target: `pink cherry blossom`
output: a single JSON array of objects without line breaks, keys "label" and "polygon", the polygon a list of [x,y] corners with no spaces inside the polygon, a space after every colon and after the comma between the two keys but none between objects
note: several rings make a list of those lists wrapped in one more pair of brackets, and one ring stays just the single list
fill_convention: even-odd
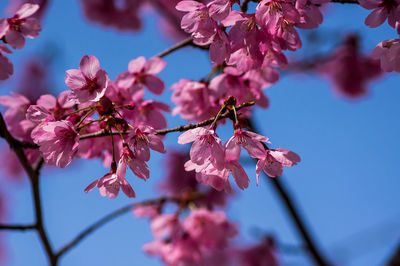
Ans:
[{"label": "pink cherry blossom", "polygon": [[215,104],[216,98],[212,93],[212,92],[205,82],[199,82],[185,79],[181,79],[180,81],[172,85],[171,88],[173,91],[171,98],[172,102],[177,106],[173,110],[172,114],[174,115],[179,114],[183,118],[189,121],[201,121],[206,119],[217,114],[220,108],[218,104]]},{"label": "pink cherry blossom", "polygon": [[39,5],[27,3],[20,7],[20,8],[12,18],[4,19],[0,19],[0,39],[4,37],[8,44],[15,49],[22,49],[25,44],[25,40],[24,36],[32,39],[38,36],[41,29],[40,22],[36,18],[30,17],[39,9]]},{"label": "pink cherry blossom", "polygon": [[323,4],[330,2],[329,0],[297,0],[295,6],[298,11],[300,15],[300,19],[298,23],[297,22],[296,27],[303,29],[310,29],[317,28],[323,21],[323,16],[319,7]]},{"label": "pink cherry blossom", "polygon": [[7,79],[13,74],[14,70],[13,65],[9,59],[3,54],[6,53],[11,53],[11,50],[7,48],[4,44],[0,44],[0,80],[5,80]]},{"label": "pink cherry blossom", "polygon": [[152,100],[147,100],[145,101],[138,102],[133,112],[133,116],[132,118],[135,124],[144,124],[152,127],[157,130],[162,129],[167,127],[167,122],[165,117],[162,112],[170,112],[170,107],[166,104],[158,101]]},{"label": "pink cherry blossom", "polygon": [[387,18],[390,26],[394,28],[396,27],[396,22],[400,21],[400,17],[399,0],[360,0],[359,2],[361,6],[369,10],[373,10],[367,17],[365,20],[365,24],[370,27],[373,28],[380,26]]},{"label": "pink cherry blossom", "polygon": [[179,144],[184,144],[188,143],[193,142],[190,152],[190,158],[193,163],[197,165],[202,165],[206,166],[211,162],[217,169],[221,169],[223,167],[224,157],[224,149],[219,138],[216,134],[214,130],[198,127],[199,128],[192,129],[185,132],[179,136],[178,141]]},{"label": "pink cherry blossom", "polygon": [[135,98],[139,98],[143,97],[144,93],[144,87],[148,87],[149,91],[157,95],[161,95],[164,91],[165,85],[163,81],[155,75],[163,70],[167,63],[160,58],[156,57],[150,59],[146,61],[145,57],[142,56],[130,61],[128,67],[128,71],[119,74],[116,80],[117,85],[120,87],[129,89],[132,95],[136,95]]},{"label": "pink cherry blossom", "polygon": [[129,184],[125,179],[126,178],[122,178],[115,173],[110,172],[105,175],[101,178],[91,183],[84,191],[87,193],[97,186],[102,197],[106,196],[110,198],[116,198],[119,193],[120,189],[121,188],[126,195],[131,198],[135,197],[135,193],[132,188]]},{"label": "pink cherry blossom", "polygon": [[192,239],[198,243],[201,246],[208,249],[213,249],[215,248],[222,249],[227,246],[229,240],[237,235],[238,233],[236,225],[230,223],[226,216],[224,212],[220,211],[211,211],[203,208],[199,208],[192,211],[188,217],[184,220],[183,225],[184,230],[190,235]]},{"label": "pink cherry blossom", "polygon": [[27,110],[31,104],[30,100],[24,96],[18,93],[12,92],[12,96],[0,96],[0,103],[8,108],[4,115],[4,119],[11,134],[15,137],[20,138],[27,141],[31,140],[30,136],[31,130],[35,127],[35,123],[32,122],[26,119],[26,114]]},{"label": "pink cherry blossom", "polygon": [[379,77],[382,73],[382,72],[379,66],[379,61],[368,56],[364,56],[359,50],[358,45],[358,38],[353,35],[349,35],[346,39],[343,45],[337,48],[326,61],[322,64],[321,69],[322,73],[329,78],[333,82],[335,91],[340,95],[353,99],[359,98],[368,93],[367,86],[370,81]]},{"label": "pink cherry blossom", "polygon": [[140,8],[144,2],[140,0],[121,0],[123,1],[115,0],[83,0],[79,2],[81,2],[85,16],[91,21],[102,25],[110,27],[114,27],[117,29],[127,31],[138,31],[141,27],[141,22],[138,16],[138,13]]},{"label": "pink cherry blossom", "polygon": [[386,40],[378,44],[374,49],[371,54],[371,57],[375,59],[379,59],[380,63],[381,69],[387,72],[391,72],[394,71],[400,73],[400,39],[393,39],[391,40]]},{"label": "pink cherry blossom", "polygon": [[66,71],[67,77],[66,75],[65,81],[66,85],[71,89],[80,103],[93,102],[97,102],[104,96],[108,81],[108,75],[104,69],[100,69],[100,64],[98,60],[95,56],[92,55],[88,56],[86,55],[82,57],[79,65],[79,69],[71,69]]},{"label": "pink cherry blossom", "polygon": [[272,150],[266,150],[264,158],[260,158],[256,166],[257,180],[257,185],[259,181],[259,176],[262,170],[270,177],[277,177],[282,175],[283,171],[283,166],[288,167],[292,166],[297,165],[297,163],[301,161],[300,156],[295,153],[287,149],[283,148],[280,148]]},{"label": "pink cherry blossom", "polygon": [[258,25],[259,25],[270,33],[275,34],[283,21],[286,23],[292,24],[299,23],[300,17],[298,10],[294,6],[292,0],[262,0],[257,6],[255,16]]},{"label": "pink cherry blossom", "polygon": [[168,236],[173,236],[177,234],[178,234],[181,229],[181,225],[179,219],[179,217],[175,214],[161,214],[152,219],[151,223],[151,227],[152,233],[156,239],[160,239],[164,238]]},{"label": "pink cherry blossom", "polygon": [[136,157],[144,161],[150,160],[150,148],[161,153],[165,153],[166,151],[163,144],[161,137],[156,135],[156,131],[151,127],[143,125],[139,125],[138,127],[130,131],[127,141],[134,148]]},{"label": "pink cherry blossom", "polygon": [[70,164],[74,156],[78,149],[79,143],[79,136],[71,122],[64,120],[58,121],[45,123],[37,127],[33,130],[31,135],[34,142],[35,143],[40,146],[40,150],[46,163],[64,168]]},{"label": "pink cherry blossom", "polygon": [[265,237],[262,242],[245,248],[238,249],[235,253],[239,259],[239,264],[245,266],[253,266],[257,265],[270,266],[276,266],[280,265],[275,244],[271,237]]},{"label": "pink cherry blossom", "polygon": [[123,149],[117,170],[117,175],[124,179],[125,179],[127,165],[131,169],[134,174],[145,181],[149,178],[149,169],[145,162],[136,156],[134,154],[127,146],[126,143],[123,148]]},{"label": "pink cherry blossom", "polygon": [[182,1],[177,4],[176,9],[183,12],[189,12],[183,16],[181,22],[181,27],[184,31],[188,33],[192,33],[192,37],[195,43],[201,45],[206,45],[212,43],[212,37],[216,34],[217,23],[209,15],[209,10],[205,4],[194,1]]},{"label": "pink cherry blossom", "polygon": [[238,161],[240,156],[241,146],[245,149],[251,157],[256,158],[263,158],[265,154],[265,148],[263,147],[262,142],[270,143],[268,138],[264,136],[254,133],[255,132],[245,131],[240,129],[236,130],[234,134],[225,145],[226,147],[225,156],[231,161]]},{"label": "pink cherry blossom", "polygon": [[225,19],[228,16],[232,9],[233,4],[236,3],[240,4],[240,0],[215,0],[207,4],[207,6],[209,10],[209,15],[212,19],[216,21],[220,20],[220,21]]},{"label": "pink cherry blossom", "polygon": [[132,210],[134,215],[139,218],[147,217],[148,218],[152,219],[160,215],[160,205],[158,204],[138,204],[140,205],[135,205]]}]

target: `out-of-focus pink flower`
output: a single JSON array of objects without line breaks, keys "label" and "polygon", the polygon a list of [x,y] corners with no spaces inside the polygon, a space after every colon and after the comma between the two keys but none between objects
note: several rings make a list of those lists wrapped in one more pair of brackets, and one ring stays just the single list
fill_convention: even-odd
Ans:
[{"label": "out-of-focus pink flower", "polygon": [[11,50],[7,48],[4,44],[0,44],[0,80],[5,80],[7,79],[13,74],[14,70],[13,65],[9,59],[3,54],[6,53],[11,53]]},{"label": "out-of-focus pink flower", "polygon": [[81,2],[85,16],[90,20],[105,26],[114,27],[120,30],[125,30],[136,31],[141,28],[141,22],[138,16],[138,13],[141,6],[145,1],[139,0],[81,0]]},{"label": "out-of-focus pink flower", "polygon": [[283,166],[288,167],[292,166],[297,165],[297,163],[301,161],[300,156],[295,153],[287,149],[283,148],[280,148],[272,150],[266,150],[264,158],[260,158],[256,166],[257,180],[257,185],[259,181],[259,176],[262,170],[270,177],[277,177],[282,175],[283,171]]},{"label": "out-of-focus pink flower", "polygon": [[152,219],[160,215],[160,205],[156,204],[138,204],[140,205],[135,205],[132,210],[133,210],[134,215],[139,218],[147,217],[148,218]]},{"label": "out-of-focus pink flower", "polygon": [[295,6],[298,11],[300,15],[300,19],[298,23],[297,22],[296,27],[303,29],[310,29],[317,28],[323,21],[323,16],[320,10],[320,6],[323,4],[330,2],[329,0],[297,0]]},{"label": "out-of-focus pink flower", "polygon": [[166,166],[167,174],[163,179],[163,183],[158,187],[162,190],[173,196],[177,196],[181,195],[184,191],[194,191],[198,183],[195,178],[195,173],[192,171],[186,171],[184,167],[185,162],[189,159],[188,154],[177,150],[169,150],[167,154]]},{"label": "out-of-focus pink flower", "polygon": [[45,123],[36,127],[32,132],[31,136],[34,142],[35,143],[40,146],[40,150],[46,163],[64,168],[70,164],[74,156],[78,149],[79,143],[79,136],[71,122],[64,120],[58,121]]},{"label": "out-of-focus pink flower", "polygon": [[168,236],[173,236],[177,234],[178,234],[181,229],[181,225],[179,219],[179,217],[175,214],[162,214],[152,219],[151,224],[152,233],[156,239],[160,239],[164,238]]},{"label": "out-of-focus pink flower", "polygon": [[47,8],[50,1],[48,0],[11,0],[8,2],[10,2],[6,9],[8,13],[14,14],[22,4],[27,3],[35,4],[39,5],[39,9],[31,16],[41,20]]},{"label": "out-of-focus pink flower", "polygon": [[378,44],[374,49],[371,54],[372,58],[380,60],[380,63],[381,69],[387,72],[391,72],[394,71],[400,73],[400,39],[394,39],[390,40],[386,40]]},{"label": "out-of-focus pink flower", "polygon": [[25,44],[25,40],[24,36],[30,38],[34,38],[38,36],[41,29],[40,22],[36,18],[30,17],[39,9],[39,5],[27,3],[20,7],[20,8],[12,18],[4,19],[0,19],[0,39],[4,37],[6,41],[9,45],[15,49],[22,49]]},{"label": "out-of-focus pink flower", "polygon": [[91,55],[90,56],[84,55],[80,61],[79,69],[71,69],[66,71],[67,77],[66,75],[65,81],[66,85],[73,91],[76,97],[80,103],[93,102],[97,102],[104,96],[108,81],[108,76],[105,70],[100,69],[100,64],[98,60],[95,56]]},{"label": "out-of-focus pink flower", "polygon": [[151,127],[143,125],[139,125],[139,126],[130,132],[127,141],[130,145],[134,148],[136,156],[140,159],[144,161],[150,160],[150,148],[161,153],[165,153],[166,151],[163,144],[161,137],[156,135],[156,131]]},{"label": "out-of-focus pink flower", "polygon": [[355,35],[348,36],[343,45],[334,51],[327,61],[322,64],[321,70],[323,74],[332,80],[336,92],[346,97],[355,99],[364,96],[367,92],[367,85],[370,81],[379,77],[382,73],[377,60],[367,56],[365,56],[359,51],[357,42],[359,41]]},{"label": "out-of-focus pink flower", "polygon": [[224,162],[224,149],[219,138],[216,134],[214,130],[201,127],[197,127],[199,128],[192,129],[185,132],[179,136],[178,141],[179,144],[185,144],[193,142],[190,152],[190,158],[193,163],[199,166],[206,168],[210,162],[218,169],[222,169]]},{"label": "out-of-focus pink flower", "polygon": [[8,108],[4,115],[4,119],[11,134],[15,137],[20,138],[27,141],[31,140],[30,134],[31,130],[35,127],[35,123],[32,122],[26,119],[26,114],[27,110],[31,103],[28,98],[22,95],[17,93],[11,92],[12,96],[0,96],[0,103]]},{"label": "out-of-focus pink flower", "polygon": [[183,225],[184,230],[190,235],[192,239],[198,243],[201,246],[208,249],[222,249],[227,246],[229,240],[239,234],[235,225],[229,222],[224,212],[220,211],[212,211],[202,208],[193,210],[188,217],[184,220]]},{"label": "out-of-focus pink flower", "polygon": [[239,265],[248,266],[276,266],[280,265],[278,258],[276,249],[275,245],[273,241],[270,237],[266,237],[261,243],[245,248],[241,248],[237,250],[234,254],[238,257],[239,261]]},{"label": "out-of-focus pink flower", "polygon": [[162,71],[166,64],[167,63],[160,58],[156,57],[150,59],[146,61],[145,57],[142,56],[130,61],[128,67],[128,71],[122,73],[117,76],[116,82],[119,87],[129,89],[132,95],[134,95],[134,99],[141,99],[144,94],[144,87],[148,87],[149,91],[157,95],[162,95],[165,85],[163,81],[154,75]]},{"label": "out-of-focus pink flower", "polygon": [[400,17],[399,0],[392,0],[388,1],[384,0],[360,0],[359,2],[361,6],[369,10],[373,10],[367,17],[365,20],[365,24],[370,27],[373,28],[380,26],[387,18],[389,25],[395,28],[396,22],[400,21]]},{"label": "out-of-focus pink flower", "polygon": [[180,81],[172,85],[173,93],[171,97],[172,102],[177,106],[173,110],[173,115],[179,114],[185,119],[189,121],[201,121],[209,118],[217,114],[220,106],[214,102],[218,100],[212,93],[206,83],[183,79],[180,80]]}]

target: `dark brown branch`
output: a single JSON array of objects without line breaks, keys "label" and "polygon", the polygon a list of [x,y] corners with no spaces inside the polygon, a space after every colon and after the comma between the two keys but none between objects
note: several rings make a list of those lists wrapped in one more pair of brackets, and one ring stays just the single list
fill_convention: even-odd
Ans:
[{"label": "dark brown branch", "polygon": [[[266,175],[263,170],[263,174],[267,177],[267,180],[271,183],[278,194],[281,200],[285,206],[291,218],[302,238],[305,243],[308,252],[310,253],[311,257],[316,265],[324,266],[331,265],[324,257],[321,252],[318,248],[315,241],[312,237],[310,232],[305,223],[305,218],[301,215],[298,207],[296,207],[295,202],[289,191],[285,186],[281,178],[271,178]],[[255,132],[260,132],[254,128],[254,123],[250,120],[248,120],[249,129]]]},{"label": "dark brown branch", "polygon": [[396,248],[395,252],[394,252],[389,260],[385,265],[388,266],[396,266],[400,265],[400,245]]},{"label": "dark brown branch", "polygon": [[250,1],[251,0],[244,0],[241,5],[240,8],[243,13],[246,13],[248,9],[248,5]]},{"label": "dark brown branch", "polygon": [[191,45],[193,46],[197,46],[195,45],[194,45],[191,37],[189,37],[185,39],[169,48],[162,52],[154,56],[154,57],[158,57],[162,58],[174,52],[175,51],[187,46]]},{"label": "dark brown branch", "polygon": [[54,253],[48,237],[44,227],[43,221],[42,208],[40,196],[39,178],[39,174],[41,163],[39,163],[37,168],[34,169],[29,163],[21,145],[19,141],[12,137],[8,130],[2,114],[0,112],[0,137],[4,138],[8,143],[10,147],[15,153],[24,169],[28,175],[30,182],[33,195],[34,206],[35,216],[36,221],[34,227],[34,228],[38,233],[42,244],[45,250],[50,265],[54,266],[57,265],[57,259]]},{"label": "dark brown branch", "polygon": [[9,224],[11,225],[5,224],[0,224],[0,230],[6,230],[23,231],[36,229],[36,225],[35,224],[27,225],[21,225]]},{"label": "dark brown branch", "polygon": [[[199,127],[201,127],[212,124],[212,123],[215,119],[215,117],[211,118],[198,123],[184,125],[173,128],[161,130],[157,130],[155,134],[161,135],[165,135],[169,133],[176,132],[181,132],[185,131]],[[108,136],[109,133],[102,131],[98,131],[100,132],[96,132],[83,135],[80,136],[80,140],[85,139],[91,138]],[[249,107],[254,105],[256,103],[252,102],[246,102],[236,107],[236,111],[238,111],[246,107]],[[232,116],[233,115],[233,111],[232,110],[228,110],[217,119],[218,121]],[[120,133],[116,132],[112,132],[113,135],[117,135]],[[125,134],[129,134],[126,132],[122,133]]]},{"label": "dark brown branch", "polygon": [[174,197],[164,197],[156,199],[148,200],[142,202],[129,204],[114,211],[105,216],[88,227],[80,233],[69,243],[62,248],[56,254],[57,258],[61,257],[64,254],[72,248],[79,244],[83,240],[93,232],[105,224],[122,215],[131,210],[136,206],[143,205],[162,204],[168,202],[176,202],[174,203],[189,202],[204,197],[204,194],[195,193],[186,198]]}]

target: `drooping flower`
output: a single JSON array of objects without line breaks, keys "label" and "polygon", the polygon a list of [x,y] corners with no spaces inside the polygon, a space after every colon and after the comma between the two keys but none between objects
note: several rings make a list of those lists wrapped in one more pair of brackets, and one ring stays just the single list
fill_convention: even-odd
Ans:
[{"label": "drooping flower", "polygon": [[37,37],[41,29],[40,22],[35,18],[30,17],[39,9],[39,5],[35,4],[27,3],[20,7],[20,8],[12,18],[4,19],[0,19],[0,39],[4,37],[8,44],[15,49],[22,49],[25,44],[25,36],[31,39]]},{"label": "drooping flower", "polygon": [[283,171],[283,166],[288,167],[292,166],[297,165],[297,163],[301,161],[300,156],[295,153],[287,149],[283,148],[280,148],[272,150],[266,150],[264,158],[260,158],[256,166],[257,180],[257,185],[259,181],[259,176],[262,170],[270,177],[277,177],[282,175]]},{"label": "drooping flower", "polygon": [[100,69],[100,64],[98,60],[95,56],[91,55],[84,55],[80,61],[79,69],[71,69],[66,71],[67,77],[66,75],[65,81],[66,85],[72,90],[76,97],[78,101],[82,104],[89,102],[96,102],[100,100],[104,95],[107,87],[108,81],[108,75],[104,69]]},{"label": "drooping flower", "polygon": [[11,50],[7,48],[4,44],[0,44],[0,80],[5,80],[7,79],[13,74],[14,70],[13,65],[9,59],[3,54],[6,53],[11,53]]},{"label": "drooping flower", "polygon": [[124,144],[119,163],[117,170],[117,174],[122,178],[125,179],[127,165],[131,169],[134,174],[145,181],[149,178],[149,169],[145,162],[133,153],[126,144]]},{"label": "drooping flower", "polygon": [[369,10],[373,10],[367,17],[365,20],[365,24],[370,27],[373,28],[380,26],[387,18],[390,26],[394,28],[396,27],[396,22],[400,21],[400,12],[399,5],[400,1],[396,0],[360,0],[359,2],[361,6]]},{"label": "drooping flower", "polygon": [[122,73],[117,76],[116,82],[119,87],[129,89],[131,94],[132,94],[135,101],[142,98],[145,92],[143,87],[147,87],[149,91],[157,95],[162,95],[165,85],[163,81],[155,75],[163,70],[167,63],[160,58],[156,57],[150,59],[146,61],[145,57],[142,56],[130,61],[128,65],[128,71]]},{"label": "drooping flower", "polygon": [[110,198],[116,198],[121,188],[126,195],[131,198],[135,197],[135,193],[132,188],[129,184],[125,179],[126,178],[122,178],[115,173],[110,172],[105,175],[101,178],[91,183],[84,191],[87,193],[97,186],[102,197],[106,196]]},{"label": "drooping flower", "polygon": [[215,0],[207,4],[207,6],[209,10],[209,16],[216,21],[220,21],[224,19],[228,16],[232,9],[233,4],[236,3],[240,4],[239,0]]},{"label": "drooping flower", "polygon": [[185,132],[179,136],[178,141],[179,144],[184,144],[188,143],[193,142],[190,152],[190,158],[193,163],[197,165],[207,167],[210,162],[218,169],[222,169],[224,162],[224,149],[219,138],[214,131],[214,130],[201,127],[197,127],[199,128],[192,129]]},{"label": "drooping flower", "polygon": [[161,137],[156,135],[156,131],[151,127],[143,125],[139,125],[139,126],[130,132],[127,140],[130,145],[134,148],[136,156],[140,159],[144,161],[150,160],[150,148],[161,153],[165,153],[166,151],[163,144]]},{"label": "drooping flower", "polygon": [[375,59],[379,59],[380,63],[381,69],[387,72],[391,72],[394,71],[400,73],[400,39],[393,39],[391,40],[386,40],[378,44],[374,49],[371,54],[371,57]]},{"label": "drooping flower", "polygon": [[225,154],[231,161],[235,160],[239,160],[241,146],[245,149],[252,158],[263,158],[265,154],[265,149],[262,144],[262,142],[270,143],[268,138],[250,131],[240,130],[242,129],[237,129],[232,137],[228,141],[225,146],[226,146],[226,150]]},{"label": "drooping flower", "polygon": [[79,143],[79,136],[72,123],[65,120],[60,120],[62,121],[49,122],[38,126],[32,131],[31,136],[34,142],[38,145],[41,152],[46,163],[64,168],[70,164],[74,156],[78,149]]}]

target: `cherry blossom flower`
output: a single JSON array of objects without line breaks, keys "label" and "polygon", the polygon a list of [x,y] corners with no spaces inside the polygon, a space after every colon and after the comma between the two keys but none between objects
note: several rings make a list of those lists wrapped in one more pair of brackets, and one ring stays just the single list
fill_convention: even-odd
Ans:
[{"label": "cherry blossom flower", "polygon": [[215,248],[222,249],[227,246],[229,239],[235,237],[238,233],[237,229],[235,225],[229,222],[224,212],[220,211],[212,211],[202,208],[191,211],[190,215],[184,220],[183,225],[184,230],[190,235],[192,239],[198,243],[199,245],[208,249],[213,249]]},{"label": "cherry blossom flower", "polygon": [[378,44],[374,49],[371,54],[371,57],[375,59],[379,59],[380,63],[381,69],[387,72],[391,72],[394,71],[400,73],[400,39],[393,39],[391,40],[386,40]]},{"label": "cherry blossom flower", "polygon": [[79,69],[71,69],[66,71],[67,77],[66,75],[65,81],[66,85],[73,91],[76,97],[80,103],[92,102],[96,102],[100,100],[104,95],[107,87],[108,81],[108,76],[105,70],[100,69],[100,64],[98,60],[95,56],[91,55],[90,56],[84,55],[80,61]]},{"label": "cherry blossom flower", "polygon": [[190,152],[190,158],[193,163],[197,165],[204,165],[206,168],[209,163],[211,163],[218,169],[222,169],[224,160],[224,149],[219,138],[214,131],[214,130],[201,127],[197,127],[199,128],[192,129],[185,132],[179,136],[178,141],[179,144],[184,144],[188,143],[193,142]]},{"label": "cherry blossom flower", "polygon": [[207,4],[207,6],[209,10],[209,16],[216,21],[220,21],[225,19],[228,16],[232,9],[233,4],[236,3],[240,4],[240,0],[215,0]]},{"label": "cherry blossom flower", "polygon": [[135,151],[136,157],[144,161],[150,160],[150,148],[161,153],[165,153],[166,151],[163,144],[161,137],[156,135],[156,131],[151,127],[143,125],[139,125],[139,126],[130,132],[127,140],[129,144],[133,147]]},{"label": "cherry blossom flower", "polygon": [[361,6],[369,10],[373,10],[367,17],[365,20],[365,24],[370,27],[373,28],[380,26],[387,18],[390,26],[394,28],[396,27],[396,22],[400,21],[400,12],[399,5],[400,1],[396,0],[360,0],[359,2]]},{"label": "cherry blossom flower", "polygon": [[247,266],[261,265],[266,266],[276,266],[280,265],[275,244],[271,237],[265,237],[262,242],[251,246],[246,248],[239,249],[234,253],[239,257],[240,265]]},{"label": "cherry blossom flower", "polygon": [[79,136],[71,122],[64,120],[58,121],[45,123],[37,127],[33,130],[31,135],[34,142],[35,143],[40,146],[39,148],[41,152],[46,163],[64,168],[70,164],[74,156],[78,149],[79,143]]},{"label": "cherry blossom flower", "polygon": [[216,98],[212,93],[212,92],[205,82],[199,82],[185,79],[181,79],[180,81],[172,85],[171,88],[173,91],[171,98],[172,102],[177,106],[173,110],[172,114],[174,115],[179,114],[183,118],[189,121],[201,121],[209,118],[209,117],[217,114],[219,110],[219,105],[215,104]]},{"label": "cherry blossom flower", "polygon": [[110,172],[105,175],[101,178],[91,183],[84,191],[87,193],[97,186],[102,197],[106,196],[110,198],[116,198],[119,193],[120,189],[121,188],[126,195],[131,198],[135,197],[135,193],[132,188],[129,184],[125,179],[126,178],[122,178],[115,173]]},{"label": "cherry blossom flower", "polygon": [[39,9],[39,5],[27,3],[20,7],[20,8],[12,18],[4,19],[0,19],[0,39],[4,37],[8,44],[15,49],[22,49],[25,44],[25,40],[24,36],[32,39],[38,36],[41,29],[40,22],[36,18],[30,17]]},{"label": "cherry blossom flower", "polygon": [[11,53],[11,50],[6,47],[5,45],[1,44],[0,45],[0,80],[5,80],[7,79],[13,74],[14,70],[13,65],[9,59],[3,54],[6,53]]},{"label": "cherry blossom flower", "polygon": [[317,28],[323,21],[323,16],[319,7],[323,4],[330,2],[329,0],[297,0],[295,6],[298,11],[300,15],[300,19],[298,23],[297,22],[296,27],[303,29],[310,29]]},{"label": "cherry blossom flower", "polygon": [[264,136],[252,132],[239,129],[235,131],[234,135],[230,138],[226,144],[226,149],[225,153],[228,158],[232,161],[238,161],[240,156],[241,146],[245,149],[252,158],[263,158],[265,154],[265,149],[262,144],[262,142],[270,143],[268,138]]},{"label": "cherry blossom flower", "polygon": [[128,71],[122,73],[117,76],[116,82],[119,87],[130,89],[130,93],[134,95],[134,99],[138,99],[142,98],[145,92],[143,87],[147,87],[149,91],[157,95],[162,95],[165,85],[163,81],[154,75],[162,71],[166,64],[167,63],[160,58],[156,57],[150,59],[146,61],[145,57],[142,56],[130,61],[128,65]]},{"label": "cherry blossom flower", "polygon": [[128,148],[126,144],[125,144],[123,148],[123,149],[117,170],[117,175],[124,179],[125,179],[126,169],[128,165],[130,169],[131,169],[134,174],[145,181],[149,178],[149,169],[145,162],[139,158]]},{"label": "cherry blossom flower", "polygon": [[297,165],[297,163],[301,161],[300,156],[295,153],[287,149],[283,148],[280,148],[272,150],[266,150],[265,153],[264,158],[260,158],[256,166],[257,180],[257,185],[259,181],[259,176],[262,170],[270,177],[277,177],[282,175],[283,171],[283,166],[288,167],[292,166]]},{"label": "cherry blossom flower", "polygon": [[152,127],[157,130],[162,129],[167,127],[167,122],[165,117],[162,112],[170,112],[170,107],[166,104],[158,101],[152,100],[142,101],[137,103],[135,108],[132,113],[133,113],[132,119],[135,124],[144,124]]}]

